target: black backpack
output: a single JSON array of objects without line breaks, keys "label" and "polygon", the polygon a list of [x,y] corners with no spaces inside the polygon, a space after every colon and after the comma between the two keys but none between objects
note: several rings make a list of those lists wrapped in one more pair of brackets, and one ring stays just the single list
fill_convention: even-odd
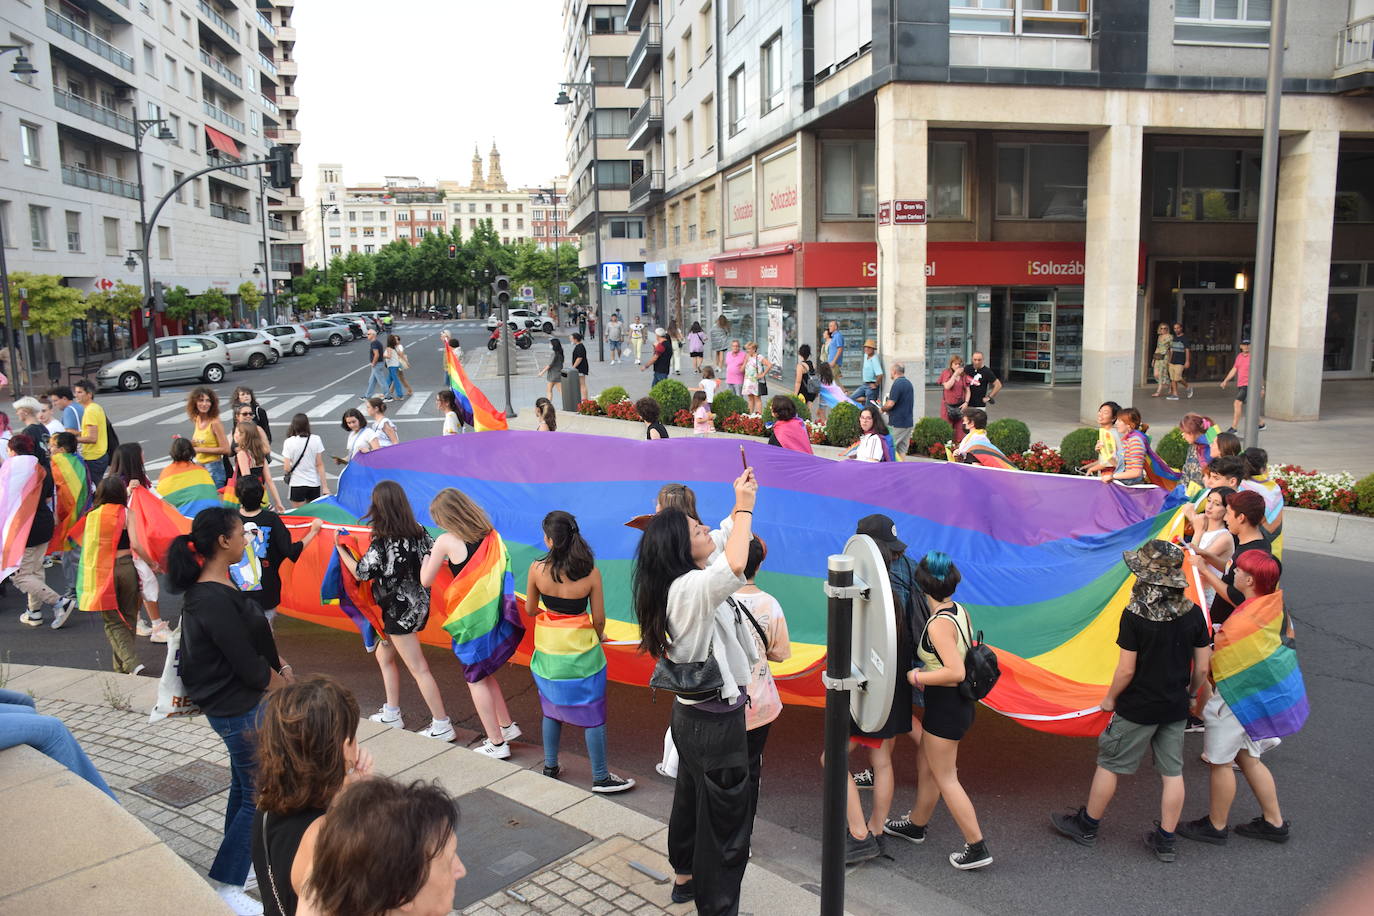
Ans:
[{"label": "black backpack", "polygon": [[[989,694],[1000,677],[1000,668],[995,652],[984,643],[982,630],[978,631],[976,641],[966,628],[961,628],[957,615],[943,610],[932,616],[948,615],[956,624],[956,628],[962,630],[967,646],[964,659],[965,676],[958,686],[961,697],[973,701],[981,700]],[[933,648],[923,630],[921,640]],[[927,620],[926,629],[930,626]]]},{"label": "black backpack", "polygon": [[808,362],[808,370],[804,373],[802,381],[802,393],[807,396],[813,398],[819,394],[821,390],[821,385],[818,377]]},{"label": "black backpack", "polygon": [[112,456],[114,450],[118,448],[120,440],[107,416],[106,418],[107,447],[106,456]]}]

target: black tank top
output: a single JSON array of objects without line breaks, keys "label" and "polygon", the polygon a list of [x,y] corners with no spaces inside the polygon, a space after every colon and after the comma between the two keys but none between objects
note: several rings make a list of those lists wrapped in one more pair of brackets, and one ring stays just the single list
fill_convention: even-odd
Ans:
[{"label": "black tank top", "polygon": [[589,595],[578,598],[568,598],[542,594],[541,601],[550,612],[560,616],[583,616],[587,611],[589,600]]},{"label": "black tank top", "polygon": [[308,808],[288,814],[269,813],[259,809],[255,815],[251,850],[255,873],[258,877],[265,916],[294,916],[299,901],[291,883],[291,869],[305,830],[317,819],[325,814],[324,809]]},{"label": "black tank top", "polygon": [[451,561],[446,561],[451,574],[456,577],[472,558],[475,552],[481,545],[481,540],[465,544],[467,552],[465,559],[456,565]]}]

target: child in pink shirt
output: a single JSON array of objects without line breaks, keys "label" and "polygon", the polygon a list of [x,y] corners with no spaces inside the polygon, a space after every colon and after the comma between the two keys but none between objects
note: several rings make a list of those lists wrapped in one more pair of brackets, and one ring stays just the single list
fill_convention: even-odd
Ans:
[{"label": "child in pink shirt", "polygon": [[694,435],[701,437],[707,437],[714,430],[713,423],[715,416],[711,411],[705,392],[699,390],[694,393],[691,408]]}]

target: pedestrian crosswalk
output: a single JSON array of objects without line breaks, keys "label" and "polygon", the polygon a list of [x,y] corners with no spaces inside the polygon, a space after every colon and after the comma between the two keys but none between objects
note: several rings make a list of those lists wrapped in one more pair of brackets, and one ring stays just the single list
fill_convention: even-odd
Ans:
[{"label": "pedestrian crosswalk", "polygon": [[432,401],[435,391],[422,391],[417,389],[411,396],[405,399],[395,411],[395,415],[399,417],[418,415],[428,403]]},{"label": "pedestrian crosswalk", "polygon": [[321,402],[306,412],[308,417],[313,420],[326,418],[340,414],[346,405],[361,401],[355,394],[344,394],[331,397]]}]

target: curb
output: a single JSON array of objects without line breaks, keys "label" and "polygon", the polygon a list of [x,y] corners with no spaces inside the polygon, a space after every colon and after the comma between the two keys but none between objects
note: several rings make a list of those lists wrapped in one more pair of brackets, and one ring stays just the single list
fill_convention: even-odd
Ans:
[{"label": "curb", "polygon": [[1291,549],[1374,563],[1374,518],[1290,507],[1284,510],[1284,544]]}]

